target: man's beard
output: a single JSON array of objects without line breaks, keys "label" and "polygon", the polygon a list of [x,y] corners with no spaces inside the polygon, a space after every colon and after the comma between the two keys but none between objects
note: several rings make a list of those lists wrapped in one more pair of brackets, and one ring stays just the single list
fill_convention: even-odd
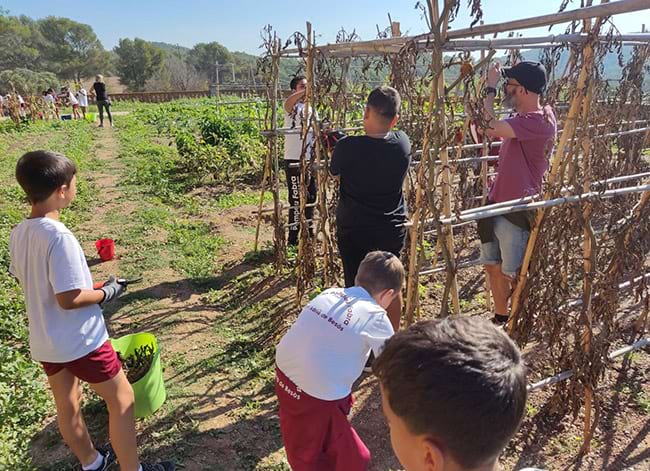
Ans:
[{"label": "man's beard", "polygon": [[502,105],[506,108],[511,109],[515,109],[515,93],[508,93],[506,92],[504,99],[503,97]]}]

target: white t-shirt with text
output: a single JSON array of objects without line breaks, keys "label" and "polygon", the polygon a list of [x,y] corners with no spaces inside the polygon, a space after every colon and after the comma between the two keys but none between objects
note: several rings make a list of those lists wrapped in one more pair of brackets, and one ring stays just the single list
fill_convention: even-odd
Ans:
[{"label": "white t-shirt with text", "polygon": [[65,310],[60,307],[54,295],[78,289],[93,289],[92,278],[82,248],[74,236],[61,222],[46,218],[35,218],[23,221],[12,230],[10,238],[10,271],[19,281],[24,292],[28,319],[31,355],[34,360],[56,363],[63,363],[78,359],[97,349],[108,339],[108,335],[101,309],[97,304],[77,309]]},{"label": "white t-shirt with text", "polygon": [[[285,112],[284,127],[298,132],[289,134],[285,134],[284,155],[284,160],[299,161],[302,150],[302,131],[304,124],[304,110],[305,104],[299,101],[294,107],[291,113]],[[311,160],[313,143],[314,139],[313,130],[309,129],[307,136],[307,147],[305,157],[307,161]],[[311,119],[311,112],[308,118]]]},{"label": "white t-shirt with text", "polygon": [[315,298],[304,308],[295,322],[279,342],[276,351],[276,366],[302,390],[313,397],[323,400],[336,400],[344,398],[349,395],[353,384],[361,374],[371,350],[378,356],[386,340],[395,333],[385,310],[377,304],[367,291],[360,287],[345,288],[332,288],[325,291]]}]

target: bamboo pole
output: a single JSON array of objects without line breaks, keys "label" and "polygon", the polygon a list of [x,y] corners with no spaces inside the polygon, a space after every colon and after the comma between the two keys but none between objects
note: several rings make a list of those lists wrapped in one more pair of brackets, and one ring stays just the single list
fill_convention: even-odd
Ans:
[{"label": "bamboo pole", "polygon": [[[439,71],[437,79],[437,89],[435,105],[438,114],[437,119],[442,144],[448,142],[448,133],[445,106],[445,93],[443,59],[443,50],[439,47],[434,53],[434,71]],[[456,316],[460,313],[460,306],[455,265],[455,258],[453,232],[444,227],[445,234],[443,235],[447,253],[447,264],[450,270],[448,274],[452,303],[453,311]],[[440,154],[441,165],[443,166],[442,175],[442,192],[443,214],[446,218],[451,216],[451,171],[449,165],[448,147],[444,146]],[[444,17],[440,19],[438,11],[438,0],[434,0],[434,15],[432,24],[439,24],[442,20],[442,27],[438,26],[440,33],[440,46],[446,41],[447,25],[449,16],[448,11],[451,5],[450,0],[444,0],[445,10]],[[434,176],[430,175],[430,182]],[[443,147],[438,144],[437,148]],[[434,190],[429,187],[429,191]]]},{"label": "bamboo pole", "polygon": [[[445,49],[465,50],[466,49],[474,51],[479,50],[483,51],[493,49],[512,49],[533,48],[537,46],[548,47],[554,47],[560,44],[577,44],[584,43],[590,40],[590,36],[583,34],[577,33],[573,34],[550,35],[541,37],[519,37],[496,39],[484,39],[454,40],[448,41],[445,45]],[[650,34],[622,34],[613,38],[602,35],[594,39],[600,42],[608,42],[615,38],[616,42],[636,44],[645,44],[650,42]]]},{"label": "bamboo pole", "polygon": [[[263,130],[259,133],[266,138],[272,135],[286,135],[301,134],[300,130],[293,128],[278,128],[274,130]],[[599,138],[616,137],[649,131],[650,127],[644,127],[603,134],[595,137]],[[354,132],[363,130],[364,128],[360,126],[355,127],[339,128],[336,131],[347,132]],[[650,122],[650,120],[637,120],[633,121],[622,121],[620,125],[633,125]],[[467,144],[460,147],[464,150],[476,149],[480,149],[483,144]],[[501,142],[496,141],[490,144],[493,148],[501,145]],[[423,150],[417,150],[413,152],[413,156],[420,156]],[[605,127],[607,124],[601,124],[597,125],[590,125],[589,128],[596,127]],[[454,150],[458,146],[449,146],[447,150]],[[465,119],[465,115],[458,115],[459,118]],[[563,130],[558,130],[558,134],[561,134]],[[506,112],[500,112],[500,114],[509,114]],[[433,152],[432,148],[429,152]]]},{"label": "bamboo pole", "polygon": [[296,306],[300,308],[306,286],[314,271],[314,256],[309,224],[313,224],[313,221],[307,221],[305,213],[308,195],[307,183],[307,158],[306,153],[309,146],[309,134],[310,130],[315,134],[316,130],[312,128],[313,120],[309,119],[313,113],[314,73],[314,47],[311,22],[306,22],[306,29],[307,47],[306,78],[307,84],[304,102],[302,121],[302,145],[300,161],[299,236],[298,250],[296,294]]},{"label": "bamboo pole", "polygon": [[267,157],[265,161],[261,186],[260,196],[257,213],[256,231],[255,234],[254,251],[257,252],[259,244],[259,237],[263,212],[262,210],[266,188],[267,179],[270,177],[271,161],[271,153],[267,151]]},{"label": "bamboo pole", "polygon": [[[591,353],[593,337],[593,311],[592,307],[593,279],[596,268],[596,240],[591,222],[592,206],[589,200],[584,203],[582,210],[583,230],[583,307],[582,311],[583,331],[581,338],[581,347],[586,357]],[[594,392],[591,384],[585,384],[585,412],[583,426],[583,435],[582,452],[589,452],[592,435],[592,415]],[[585,178],[583,184],[583,193],[589,192],[591,186],[591,174],[592,170],[591,155],[591,140],[586,136],[581,143]],[[587,129],[594,86],[593,81],[590,80],[587,89],[587,93],[583,103],[582,118],[582,126],[583,130]],[[584,22],[584,29],[588,35],[591,31],[591,20],[587,18]],[[593,0],[587,0],[587,7],[591,6]]]},{"label": "bamboo pole", "polygon": [[614,2],[601,4],[596,6],[585,7],[567,11],[500,23],[490,24],[472,28],[466,28],[449,31],[447,35],[448,39],[457,39],[482,34],[488,34],[505,32],[526,29],[594,18],[601,18],[617,14],[640,11],[650,8],[650,0],[620,0]]},{"label": "bamboo pole", "polygon": [[[323,281],[326,287],[334,285],[336,280],[334,247],[333,246],[329,230],[328,192],[329,174],[329,156],[327,152],[323,147],[320,137],[321,130],[318,122],[316,113],[314,111],[311,115],[311,125],[313,130],[317,131],[317,136],[314,141],[315,159],[319,164],[312,164],[312,171],[316,173],[317,199],[315,206],[318,210],[320,216],[317,221],[316,237],[312,242],[316,244],[320,241],[323,252]],[[348,61],[346,61],[346,69],[342,78],[342,89],[340,95],[344,101],[339,117],[344,123],[347,109],[345,91]],[[316,88],[314,87],[312,95],[314,107],[316,110],[316,98],[315,94]],[[314,72],[312,70],[312,84],[315,84]],[[315,44],[315,34],[314,36],[314,46]],[[324,165],[319,165],[322,161]],[[311,206],[306,204],[305,207]]]},{"label": "bamboo pole", "polygon": [[[269,139],[269,149],[273,167],[273,173],[272,171],[274,210],[273,216],[274,234],[274,255],[276,272],[280,271],[284,265],[286,256],[285,249],[285,237],[281,209],[279,178],[279,161],[277,136],[274,132]],[[272,130],[277,129],[278,86],[279,88],[279,66],[281,46],[279,38],[275,37],[274,41],[272,59],[272,77],[270,103],[271,107],[271,122]]]},{"label": "bamboo pole", "polygon": [[[615,2],[528,18],[501,23],[484,25],[472,28],[463,28],[446,32],[446,39],[451,40],[471,37],[483,34],[490,34],[520,30],[599,17],[604,17],[619,14],[640,11],[650,8],[650,0],[620,0]],[[330,55],[335,52],[340,52],[344,55],[353,55],[360,52],[374,54],[384,54],[394,52],[398,52],[401,47],[413,41],[428,44],[429,48],[434,47],[434,34],[430,34],[364,41],[359,41],[352,43],[340,43],[328,44],[318,47],[319,51],[325,55]],[[296,48],[282,50],[282,56],[290,56],[302,53]],[[445,44],[437,45],[444,48]]]},{"label": "bamboo pole", "polygon": [[[419,282],[418,275],[421,255],[420,251],[423,227],[420,221],[425,219],[427,199],[425,191],[434,189],[429,187],[430,178],[427,178],[428,162],[431,156],[429,151],[435,116],[434,113],[429,113],[424,131],[422,160],[416,176],[416,182],[414,186],[415,196],[415,205],[413,211],[412,225],[409,229],[409,255],[406,285],[406,325],[411,325],[419,308]],[[428,5],[431,18],[431,28],[440,28],[436,16],[438,8],[437,0],[429,0]],[[438,81],[432,81],[429,98],[429,103],[433,106],[438,104]],[[436,65],[437,50],[432,55],[432,62]],[[435,74],[440,70],[433,69]]]},{"label": "bamboo pole", "polygon": [[[481,206],[485,206],[487,202],[488,192],[488,161],[484,159],[481,163],[481,170],[480,174],[482,190],[481,202]],[[493,307],[492,298],[490,277],[488,272],[484,270],[484,285],[486,305],[487,312],[492,312]],[[489,156],[490,144],[486,134],[484,132],[481,150],[481,156],[484,158]],[[481,77],[484,84],[489,70],[489,63]],[[481,50],[481,59],[485,59],[485,52]],[[480,26],[484,26],[484,21],[480,20]],[[481,34],[481,39],[484,39],[484,34]]]}]

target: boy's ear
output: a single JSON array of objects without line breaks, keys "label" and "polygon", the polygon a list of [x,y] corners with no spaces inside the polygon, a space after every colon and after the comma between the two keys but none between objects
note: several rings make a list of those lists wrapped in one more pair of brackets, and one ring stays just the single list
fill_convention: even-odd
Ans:
[{"label": "boy's ear", "polygon": [[396,114],[394,118],[391,120],[390,127],[393,128],[397,123],[399,119],[399,114]]},{"label": "boy's ear", "polygon": [[382,304],[384,300],[388,301],[388,305],[392,301],[395,294],[395,290],[393,289],[385,289],[381,294]]},{"label": "boy's ear", "polygon": [[364,120],[369,118],[370,114],[370,108],[366,105],[365,109],[364,110],[364,114],[363,116]]},{"label": "boy's ear", "polygon": [[425,469],[429,471],[443,471],[445,468],[445,457],[441,449],[435,441],[429,438],[423,438],[422,445],[424,447],[425,459]]}]

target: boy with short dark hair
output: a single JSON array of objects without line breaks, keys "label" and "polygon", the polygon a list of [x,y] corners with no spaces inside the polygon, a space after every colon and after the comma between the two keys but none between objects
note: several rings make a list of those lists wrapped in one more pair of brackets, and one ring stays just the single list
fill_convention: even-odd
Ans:
[{"label": "boy with short dark hair", "polygon": [[407,471],[448,471],[493,470],[504,447],[517,430],[524,414],[527,394],[525,368],[519,349],[505,333],[488,321],[472,317],[456,317],[417,323],[393,336],[373,365],[373,370],[380,380],[383,408],[390,428],[392,445],[396,455]]},{"label": "boy with short dark hair", "polygon": [[399,259],[389,252],[376,251],[368,254],[360,265],[354,287],[328,289],[311,301],[304,309],[277,346],[276,359],[276,392],[279,402],[280,427],[288,460],[294,471],[358,471],[367,469],[370,453],[347,419],[352,403],[351,387],[361,374],[371,351],[378,355],[385,341],[394,333],[385,310],[401,290],[404,278],[404,269]]},{"label": "boy with short dark hair", "polygon": [[155,464],[139,463],[133,414],[134,397],[132,388],[110,343],[100,306],[113,300],[122,294],[125,289],[113,275],[101,289],[94,290],[91,275],[82,249],[75,237],[59,220],[59,210],[69,205],[76,196],[76,165],[62,154],[46,151],[34,151],[21,156],[16,167],[16,179],[25,192],[31,204],[31,215],[12,230],[10,238],[10,271],[19,281],[24,291],[29,327],[31,356],[35,360],[42,363],[56,403],[58,425],[65,442],[79,460],[83,470],[106,470],[115,459],[111,449],[95,448],[86,427],[81,410],[81,394],[80,381],[86,382],[106,402],[109,414],[109,430],[113,448],[123,471],[173,471],[176,467],[170,462]]},{"label": "boy with short dark hair", "polygon": [[[331,175],[340,177],[340,191],[336,220],[338,245],[343,267],[346,287],[352,286],[360,263],[368,252],[375,250],[388,251],[399,257],[405,241],[406,230],[403,225],[407,220],[407,211],[403,191],[403,185],[410,163],[411,148],[409,138],[403,131],[392,131],[398,120],[401,101],[399,93],[394,88],[383,86],[375,89],[369,94],[364,115],[365,135],[348,137],[339,141],[334,149],[330,166]],[[401,292],[387,311],[395,331],[399,330],[401,311]]]}]

